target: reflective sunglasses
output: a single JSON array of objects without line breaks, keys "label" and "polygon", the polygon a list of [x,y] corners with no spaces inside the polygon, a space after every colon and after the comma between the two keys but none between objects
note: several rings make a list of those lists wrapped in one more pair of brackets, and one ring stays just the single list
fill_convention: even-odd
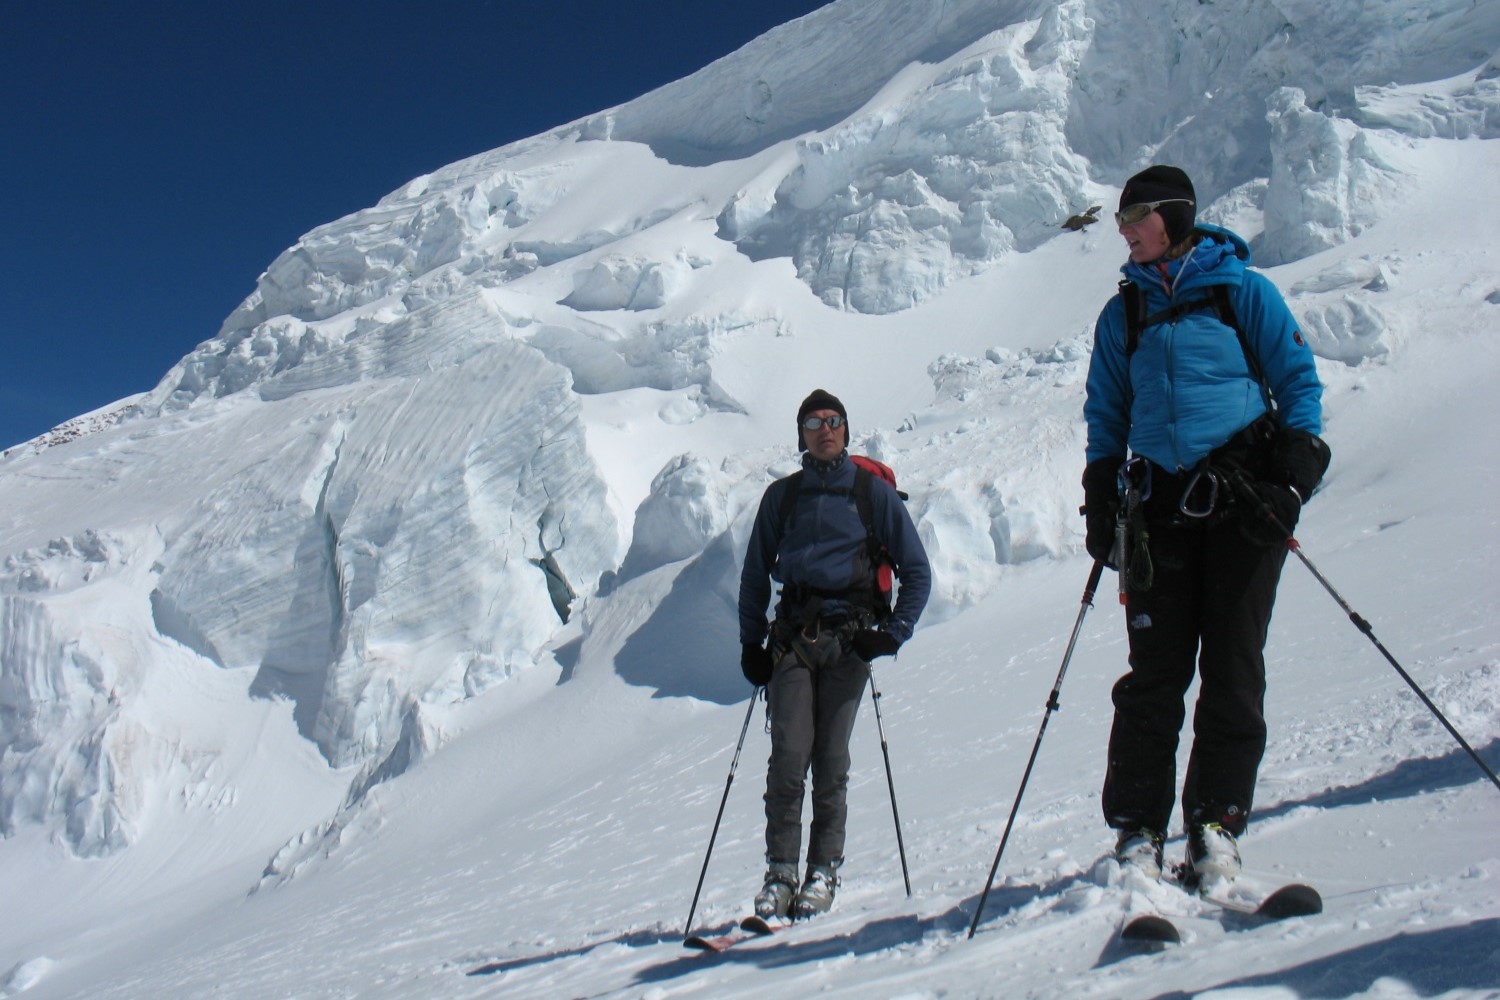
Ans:
[{"label": "reflective sunglasses", "polygon": [[1178,198],[1149,202],[1132,204],[1114,214],[1118,227],[1123,227],[1136,225],[1143,221],[1162,205],[1176,203],[1194,204],[1193,200]]},{"label": "reflective sunglasses", "polygon": [[845,425],[846,419],[842,416],[836,414],[829,417],[808,416],[802,420],[801,427],[809,431],[816,431],[825,425],[835,430]]}]

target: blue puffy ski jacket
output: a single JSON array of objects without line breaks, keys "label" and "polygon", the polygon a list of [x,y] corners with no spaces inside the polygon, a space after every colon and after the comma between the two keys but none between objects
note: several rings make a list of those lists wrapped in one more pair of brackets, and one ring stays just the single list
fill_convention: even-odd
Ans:
[{"label": "blue puffy ski jacket", "polygon": [[[784,538],[779,513],[790,482],[785,478],[768,486],[758,509],[742,568],[738,606],[741,644],[761,644],[768,631],[767,609],[772,595],[772,579],[788,588],[809,587],[823,593],[867,594],[874,583],[867,534],[852,496],[856,467],[845,453],[832,463],[819,463],[805,454],[802,484]],[[898,586],[894,609],[882,626],[900,643],[909,639],[931,592],[931,572],[925,550],[903,501],[889,483],[877,476],[871,478],[872,531],[894,560]],[[858,610],[851,602],[825,597],[821,615],[834,618]],[[801,608],[783,596],[777,615],[795,620]]]},{"label": "blue puffy ski jacket", "polygon": [[[1233,329],[1225,325],[1212,307],[1189,312],[1176,320],[1145,327],[1133,356],[1126,356],[1126,320],[1123,299],[1118,294],[1109,301],[1097,320],[1084,412],[1087,428],[1087,461],[1135,453],[1170,471],[1190,469],[1266,411],[1261,391]],[[1227,284],[1236,317],[1266,378],[1283,426],[1321,434],[1321,385],[1316,374],[1313,355],[1280,293],[1266,276],[1249,269],[1250,251],[1242,239],[1228,230],[1200,223],[1196,228],[1204,237],[1195,249],[1177,260],[1140,264],[1130,261],[1121,269],[1127,279],[1143,290],[1148,316],[1177,304],[1202,299],[1211,285]]]}]

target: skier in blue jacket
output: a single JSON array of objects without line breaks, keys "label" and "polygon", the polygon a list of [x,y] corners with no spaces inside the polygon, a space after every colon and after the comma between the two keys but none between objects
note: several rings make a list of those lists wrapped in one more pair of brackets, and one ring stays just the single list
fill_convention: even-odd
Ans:
[{"label": "skier in blue jacket", "polygon": [[[808,917],[831,907],[843,858],[850,736],[873,658],[894,654],[911,635],[929,596],[931,577],[927,557],[904,503],[890,482],[868,475],[870,526],[863,523],[856,498],[856,466],[849,457],[847,412],[840,400],[820,388],[803,400],[797,416],[799,446],[804,452],[802,472],[770,484],[762,498],[744,559],[738,604],[743,673],[754,686],[767,688],[772,742],[765,796],[767,873],[755,904],[758,915]],[[872,536],[894,562],[900,589],[888,615],[878,606]],[[798,879],[804,787],[810,769],[812,778],[812,813],[805,879]],[[766,621],[773,581],[782,584],[774,624]],[[791,489],[797,490],[789,511],[784,506]]]},{"label": "skier in blue jacket", "polygon": [[[1157,878],[1176,790],[1176,750],[1185,715],[1184,698],[1196,672],[1200,680],[1191,753],[1182,786],[1189,880],[1203,883],[1235,876],[1266,739],[1264,644],[1290,532],[1327,467],[1330,451],[1321,439],[1321,389],[1310,350],[1284,300],[1269,279],[1249,268],[1250,250],[1233,232],[1196,222],[1195,191],[1185,172],[1157,164],[1127,180],[1115,219],[1130,252],[1120,290],[1099,315],[1086,390],[1087,462],[1083,477],[1088,552],[1122,573],[1131,670],[1117,682],[1102,805],[1107,823],[1118,831],[1116,858]],[[1126,312],[1134,303],[1140,329],[1132,337]]]}]

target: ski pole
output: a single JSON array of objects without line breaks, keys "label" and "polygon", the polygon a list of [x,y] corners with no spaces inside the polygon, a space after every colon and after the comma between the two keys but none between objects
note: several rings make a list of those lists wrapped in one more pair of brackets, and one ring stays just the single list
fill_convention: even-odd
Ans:
[{"label": "ski pole", "polygon": [[1288,533],[1287,546],[1301,561],[1347,615],[1356,628],[1364,634],[1456,741],[1468,754],[1496,787],[1500,791],[1500,779],[1432,701],[1424,691],[1373,633],[1372,626],[1350,606],[1318,569],[1303,551],[1300,542]]},{"label": "ski pole", "polygon": [[1468,754],[1496,787],[1500,791],[1500,779],[1432,701],[1424,691],[1374,634],[1371,624],[1354,610],[1319,570],[1303,550],[1301,544],[1268,504],[1240,473],[1234,473],[1232,480],[1241,494],[1251,499],[1261,513],[1285,534],[1287,547],[1297,557],[1340,607],[1359,631],[1363,633],[1455,740]]},{"label": "ski pole", "polygon": [[972,940],[980,921],[1005,848],[1018,812],[1022,797],[1032,771],[1051,714],[1060,708],[1059,698],[1061,687],[1087,611],[1091,606],[1104,566],[1103,561],[1095,560],[1082,595],[1081,605],[1067,645],[1060,669],[1048,698],[1045,712],[1018,789],[984,889],[980,896],[968,935]]},{"label": "ski pole", "polygon": [[765,688],[757,686],[753,692],[731,764],[723,795],[720,802],[703,864],[697,884],[684,932],[684,938],[689,934],[714,845],[745,740],[756,703]]},{"label": "ski pole", "polygon": [[883,726],[880,709],[881,693],[875,681],[873,668],[870,668],[869,679],[888,784],[905,887],[907,897],[910,898],[912,894],[899,814],[893,780],[888,745]]}]

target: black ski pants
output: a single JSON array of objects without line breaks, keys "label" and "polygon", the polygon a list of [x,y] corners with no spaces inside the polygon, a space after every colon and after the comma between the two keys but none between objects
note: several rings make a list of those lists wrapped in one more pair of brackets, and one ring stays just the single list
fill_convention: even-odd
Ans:
[{"label": "black ski pants", "polygon": [[[1185,719],[1185,697],[1196,672],[1201,682],[1194,715],[1192,747],[1181,792],[1185,823],[1217,822],[1237,836],[1243,833],[1253,801],[1254,786],[1266,743],[1264,649],[1277,586],[1287,551],[1284,546],[1264,547],[1244,538],[1233,514],[1207,522],[1168,515],[1148,520],[1155,583],[1146,591],[1128,594],[1126,613],[1131,669],[1113,686],[1114,717],[1101,805],[1109,825],[1119,829],[1147,828],[1166,834],[1174,801],[1179,734]],[[1180,492],[1170,477],[1160,477],[1155,489],[1174,505]]]},{"label": "black ski pants", "polygon": [[849,745],[858,708],[869,676],[869,666],[845,646],[851,630],[814,622],[804,629],[779,631],[772,679],[768,686],[771,738],[765,797],[767,860],[796,863],[800,856],[803,801],[807,774],[812,776],[812,815],[807,854],[808,863],[837,866],[843,859],[847,811],[847,789],[850,760]]}]

